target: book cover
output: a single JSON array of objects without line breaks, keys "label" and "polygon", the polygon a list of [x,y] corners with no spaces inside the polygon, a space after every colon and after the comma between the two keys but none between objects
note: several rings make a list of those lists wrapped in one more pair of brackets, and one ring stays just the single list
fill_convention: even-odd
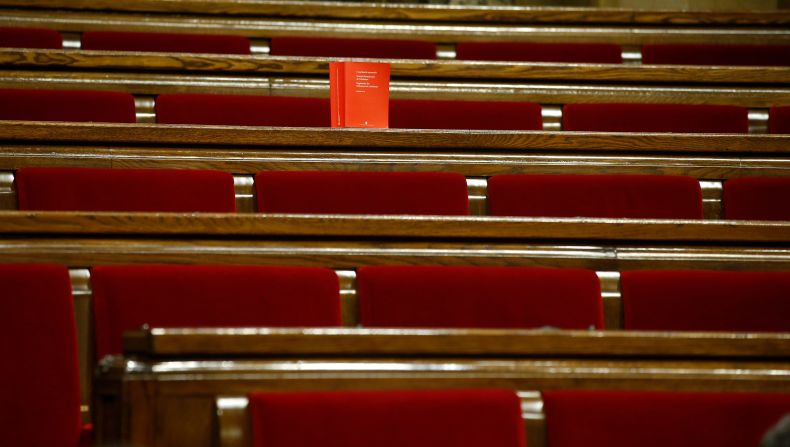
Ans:
[{"label": "book cover", "polygon": [[332,127],[383,128],[388,128],[390,66],[386,63],[352,62],[332,62],[330,66],[330,89],[331,123]]}]

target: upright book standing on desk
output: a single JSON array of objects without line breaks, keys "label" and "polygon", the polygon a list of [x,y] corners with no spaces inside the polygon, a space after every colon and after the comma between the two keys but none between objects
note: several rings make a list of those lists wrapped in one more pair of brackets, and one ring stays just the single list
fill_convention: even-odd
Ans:
[{"label": "upright book standing on desk", "polygon": [[335,62],[330,64],[330,85],[331,121],[332,127],[383,128],[388,128],[389,90],[390,65],[385,63],[351,62]]}]

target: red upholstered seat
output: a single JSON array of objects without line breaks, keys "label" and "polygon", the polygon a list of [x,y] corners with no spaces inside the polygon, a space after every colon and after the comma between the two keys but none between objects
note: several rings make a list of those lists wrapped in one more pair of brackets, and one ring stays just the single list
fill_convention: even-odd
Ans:
[{"label": "red upholstered seat", "polygon": [[157,97],[156,106],[157,123],[166,124],[242,125],[251,126],[318,127],[330,127],[330,100],[326,98],[316,98],[264,96],[194,94],[162,94]]},{"label": "red upholstered seat", "polygon": [[450,215],[467,215],[469,210],[466,180],[463,175],[454,173],[418,172],[362,172],[340,171],[263,171],[256,175],[255,182],[259,212],[276,213],[383,214]]},{"label": "red upholstered seat", "polygon": [[624,328],[637,330],[726,331],[761,332],[765,331],[790,332],[790,272],[749,272],[693,271],[628,271],[621,274],[621,286],[624,311]]},{"label": "red upholstered seat", "polygon": [[728,180],[724,182],[723,195],[724,214],[726,219],[767,220],[779,220],[790,221],[790,177],[747,177]]},{"label": "red upholstered seat", "polygon": [[44,28],[28,28],[6,27],[0,27],[0,47],[5,48],[58,49],[62,49],[62,36],[58,31]]},{"label": "red upholstered seat", "polygon": [[0,375],[0,417],[4,422],[4,429],[0,430],[0,446],[78,446],[81,421],[80,412],[79,373],[77,358],[77,344],[73,305],[69,275],[66,267],[55,265],[8,264],[0,266]]},{"label": "red upholstered seat", "polygon": [[297,37],[275,37],[270,40],[270,54],[274,56],[340,57],[351,58],[417,59],[436,59],[436,47],[434,43],[426,41],[409,40],[371,39],[340,38]]},{"label": "red upholstered seat", "polygon": [[541,106],[535,103],[521,102],[465,101],[418,100],[391,100],[389,114],[390,128],[454,129],[516,130],[542,130]]},{"label": "red upholstered seat", "polygon": [[545,326],[572,329],[603,328],[603,314],[599,281],[595,273],[589,270],[504,267],[375,266],[358,268],[357,281],[361,325],[365,327],[512,328],[531,328]]},{"label": "red upholstered seat", "polygon": [[136,123],[134,97],[128,93],[100,91],[71,90],[0,89],[0,120],[58,121]]},{"label": "red upholstered seat", "polygon": [[668,446],[679,447],[705,446],[710,447],[758,447],[763,434],[786,413],[790,412],[790,394],[745,393],[739,392],[726,393],[631,391],[569,391],[543,391],[543,397],[547,428],[547,445],[554,447],[664,447]]},{"label": "red upholstered seat", "polygon": [[218,54],[251,54],[250,43],[248,37],[232,35],[169,33],[143,32],[97,31],[87,31],[82,34],[81,48],[85,50],[156,52],[201,53]]},{"label": "red upholstered seat", "polygon": [[525,447],[524,424],[521,416],[520,401],[515,392],[507,390],[423,390],[419,391],[361,391],[254,393],[249,396],[253,443],[254,447],[364,447],[368,446],[385,447]]},{"label": "red upholstered seat", "polygon": [[642,48],[642,64],[704,65],[743,66],[790,66],[790,45],[728,45],[706,44],[644,44]]},{"label": "red upholstered seat", "polygon": [[456,48],[456,59],[463,60],[510,61],[541,62],[586,63],[602,63],[617,64],[622,63],[621,48],[618,44],[576,43],[505,42],[459,42]]},{"label": "red upholstered seat", "polygon": [[769,132],[773,134],[790,134],[790,106],[775,106],[770,109],[769,114]]},{"label": "red upholstered seat", "polygon": [[235,212],[235,194],[232,174],[224,172],[201,170],[147,169],[43,168],[23,168],[16,172],[16,184],[20,210],[61,211],[122,211],[173,212]]},{"label": "red upholstered seat", "polygon": [[703,215],[701,190],[698,180],[689,177],[648,175],[497,175],[490,178],[488,184],[488,214],[499,216],[560,217],[641,218],[678,219],[701,219]]},{"label": "red upholstered seat", "polygon": [[244,266],[220,266],[140,265],[136,266],[98,266],[93,268],[91,276],[93,291],[97,358],[122,352],[122,332],[139,328],[144,324],[154,327],[222,327],[301,326],[337,326],[341,325],[339,290],[337,275],[332,269],[296,267]]},{"label": "red upholstered seat", "polygon": [[658,104],[568,104],[563,107],[563,129],[567,131],[635,132],[713,133],[748,133],[748,110],[744,107],[720,105]]}]

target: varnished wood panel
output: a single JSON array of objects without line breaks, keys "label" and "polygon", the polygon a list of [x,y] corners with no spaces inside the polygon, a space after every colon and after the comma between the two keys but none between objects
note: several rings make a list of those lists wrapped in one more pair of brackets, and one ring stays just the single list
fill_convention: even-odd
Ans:
[{"label": "varnished wood panel", "polygon": [[[392,78],[494,79],[499,80],[545,80],[663,82],[750,84],[790,84],[790,67],[712,66],[593,64],[460,61],[454,60],[392,60],[390,64]],[[18,69],[23,68],[84,70],[177,71],[211,73],[303,74],[328,76],[328,65],[332,58],[218,55],[175,53],[119,53],[98,51],[2,49],[0,53],[0,66]]]},{"label": "varnished wood panel", "polygon": [[155,358],[201,358],[219,356],[229,357],[326,356],[458,357],[473,356],[477,358],[522,357],[540,356],[613,358],[617,357],[720,358],[790,359],[790,334],[612,331],[573,331],[550,329],[521,330],[472,329],[335,329],[226,328],[222,329],[156,328],[128,333],[124,338],[124,352],[128,355],[139,355]]},{"label": "varnished wood panel", "polygon": [[[570,83],[550,83],[506,81],[490,82],[457,79],[451,82],[432,80],[409,80],[393,79],[390,84],[390,97],[396,99],[418,99],[527,101],[549,104],[620,102],[737,105],[755,108],[766,108],[790,103],[790,88],[771,86],[705,86],[588,84]],[[13,88],[85,89],[123,91],[138,95],[155,95],[165,93],[198,93],[329,97],[329,79],[259,75],[247,76],[208,73],[194,74],[57,71],[30,71],[2,70],[0,74],[0,88]]]},{"label": "varnished wood panel", "polygon": [[302,128],[133,124],[32,122],[21,121],[0,121],[0,141],[12,142],[63,143],[122,145],[182,145],[231,148],[241,146],[291,147],[324,148],[328,147],[363,148],[451,149],[484,151],[491,150],[505,150],[528,152],[547,150],[618,152],[616,151],[683,153],[707,152],[720,154],[737,153],[786,153],[790,148],[790,135],[681,134],[645,133],[445,130],[332,128]]},{"label": "varnished wood panel", "polygon": [[85,235],[109,237],[142,235],[148,237],[164,236],[213,238],[220,237],[274,238],[287,237],[342,238],[438,240],[501,240],[634,242],[715,243],[746,243],[790,245],[790,223],[786,222],[578,218],[536,218],[473,216],[391,216],[194,213],[121,213],[0,211],[0,235],[80,236]]},{"label": "varnished wood panel", "polygon": [[717,10],[713,11],[663,10],[632,10],[617,8],[597,7],[594,1],[589,7],[530,6],[430,5],[387,3],[286,0],[264,2],[253,0],[142,0],[128,1],[106,0],[38,0],[33,4],[28,0],[0,0],[0,5],[85,10],[102,10],[233,15],[247,15],[263,17],[290,17],[355,19],[472,22],[539,23],[599,23],[625,24],[632,23],[694,25],[785,25],[790,23],[790,12],[782,10],[736,11]]}]

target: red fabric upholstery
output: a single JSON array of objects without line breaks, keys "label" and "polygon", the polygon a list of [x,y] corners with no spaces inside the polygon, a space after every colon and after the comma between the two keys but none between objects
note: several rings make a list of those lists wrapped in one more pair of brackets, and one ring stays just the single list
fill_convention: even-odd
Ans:
[{"label": "red fabric upholstery", "polygon": [[341,324],[338,280],[334,270],[321,268],[205,265],[200,266],[160,265],[141,265],[137,266],[97,266],[92,269],[92,274],[97,358],[122,352],[122,332],[137,329],[144,324],[154,327],[239,327],[282,326],[337,326]]},{"label": "red fabric upholstery", "polygon": [[162,94],[157,97],[156,106],[157,123],[167,124],[241,125],[252,126],[319,127],[330,127],[330,104],[328,98],[313,98],[266,96],[220,95],[204,94]]},{"label": "red fabric upholstery", "polygon": [[5,27],[0,27],[0,47],[7,48],[62,49],[62,37],[58,31],[50,29],[40,28],[27,28]]},{"label": "red fabric upholstery", "polygon": [[568,104],[563,107],[563,129],[567,131],[637,132],[713,133],[748,133],[748,110],[744,107],[720,105],[656,104]]},{"label": "red fabric upholstery", "polygon": [[251,53],[250,42],[247,37],[231,35],[213,35],[170,33],[138,32],[96,31],[87,31],[82,34],[81,49],[86,50],[152,52],[168,52],[222,54],[239,54],[243,55]]},{"label": "red fabric upholstery", "polygon": [[694,446],[721,447],[758,447],[763,433],[779,420],[784,413],[790,412],[790,394],[737,393],[606,391],[543,391],[543,397],[547,428],[547,445],[554,447],[633,447],[690,447]]},{"label": "red fabric upholstery", "polygon": [[134,97],[128,93],[116,92],[72,90],[38,90],[16,89],[0,89],[0,120],[58,121],[136,123]]},{"label": "red fabric upholstery", "polygon": [[642,48],[642,64],[702,65],[747,66],[790,66],[790,45],[727,45],[705,44],[644,44]]},{"label": "red fabric upholstery", "polygon": [[790,272],[736,272],[714,271],[629,271],[621,273],[621,286],[624,311],[624,325],[625,329],[646,330],[741,331],[760,332],[765,331],[790,332]]},{"label": "red fabric upholstery", "polygon": [[488,184],[488,202],[489,214],[499,216],[635,218],[690,219],[701,219],[703,215],[701,190],[698,180],[689,177],[649,175],[497,175],[490,178]]},{"label": "red fabric upholstery", "polygon": [[56,265],[7,264],[0,266],[0,374],[0,417],[4,422],[4,429],[0,431],[0,446],[77,446],[80,436],[80,399],[76,332],[69,274],[65,267]]},{"label": "red fabric upholstery", "polygon": [[20,210],[65,211],[111,211],[186,212],[235,212],[235,193],[232,175],[226,172],[194,170],[148,169],[41,168],[23,168],[16,172],[16,183]]},{"label": "red fabric upholstery", "polygon": [[406,59],[436,59],[436,46],[432,42],[412,40],[366,39],[344,38],[283,37],[275,37],[270,40],[270,54],[274,56],[340,57],[349,58]]},{"label": "red fabric upholstery", "polygon": [[617,64],[622,63],[621,48],[618,44],[572,43],[503,42],[459,42],[456,48],[456,59],[463,60],[510,61],[541,62],[586,63],[602,63]]},{"label": "red fabric upholstery", "polygon": [[256,175],[255,182],[259,212],[276,213],[383,214],[452,215],[467,215],[469,210],[466,180],[464,176],[456,173],[416,172],[362,172],[340,171],[327,172],[315,171],[263,171]]},{"label": "red fabric upholstery", "polygon": [[541,105],[534,103],[520,102],[462,101],[418,100],[391,100],[389,114],[390,128],[454,129],[516,130],[542,130]]},{"label": "red fabric upholstery", "polygon": [[426,391],[368,391],[253,393],[249,397],[254,447],[404,447],[526,447],[520,401],[515,392],[502,390],[430,390]]},{"label": "red fabric upholstery", "polygon": [[572,329],[603,328],[603,314],[599,281],[595,273],[589,270],[504,267],[478,267],[375,266],[358,268],[357,282],[361,324],[366,327],[513,328],[531,328],[545,326]]},{"label": "red fabric upholstery", "polygon": [[771,108],[769,112],[769,132],[773,134],[790,134],[790,106],[777,106]]},{"label": "red fabric upholstery", "polygon": [[79,444],[79,447],[91,447],[93,444],[93,424],[84,424],[81,428]]},{"label": "red fabric upholstery", "polygon": [[726,219],[767,220],[779,220],[790,221],[790,203],[788,199],[790,195],[790,177],[749,177],[728,180],[724,182],[723,195],[724,214]]}]

